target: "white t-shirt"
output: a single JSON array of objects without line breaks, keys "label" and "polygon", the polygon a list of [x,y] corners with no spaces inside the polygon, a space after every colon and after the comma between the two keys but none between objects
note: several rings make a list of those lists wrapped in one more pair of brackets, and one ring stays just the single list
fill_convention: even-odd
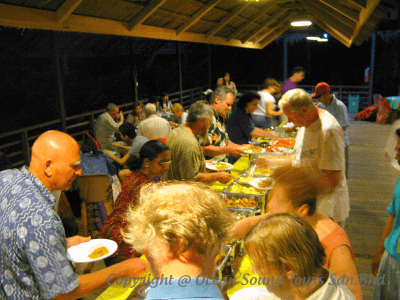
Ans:
[{"label": "white t-shirt", "polygon": [[[275,99],[270,93],[261,91],[258,91],[258,93],[261,97],[260,102],[258,105],[257,109],[253,112],[253,115],[258,115],[267,116],[267,103],[270,102],[274,103],[273,104],[273,108],[274,110],[276,106],[276,102]],[[270,116],[268,116],[268,117],[272,117]]]},{"label": "white t-shirt", "polygon": [[344,135],[341,127],[337,121],[330,113],[325,111],[321,114],[317,120],[307,127],[301,127],[298,132],[294,149],[294,155],[292,165],[318,170],[330,170],[341,171],[342,175],[339,185],[331,190],[320,193],[317,197],[317,208],[324,213],[333,218],[338,222],[343,221],[349,216],[349,209],[350,211],[347,183],[345,175]]}]

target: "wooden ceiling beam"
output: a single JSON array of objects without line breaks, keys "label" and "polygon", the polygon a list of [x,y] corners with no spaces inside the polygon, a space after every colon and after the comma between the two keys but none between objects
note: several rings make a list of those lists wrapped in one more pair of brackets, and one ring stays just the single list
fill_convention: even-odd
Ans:
[{"label": "wooden ceiling beam", "polygon": [[189,19],[176,30],[176,34],[179,35],[185,31],[196,22],[204,15],[215,6],[220,2],[223,0],[211,0],[190,17]]},{"label": "wooden ceiling beam", "polygon": [[354,22],[358,22],[359,20],[359,13],[340,4],[337,1],[333,0],[320,0],[320,1],[343,15],[348,18],[354,21]]},{"label": "wooden ceiling beam", "polygon": [[267,27],[269,27],[277,20],[284,15],[287,11],[287,9],[282,9],[282,10],[278,12],[279,13],[274,15],[269,19],[260,24],[260,26],[244,38],[242,41],[244,43],[248,41],[254,37]]},{"label": "wooden ceiling beam", "polygon": [[274,34],[269,37],[261,44],[260,43],[261,49],[262,49],[272,42],[281,35],[289,29],[290,29],[291,26],[289,22],[288,24],[285,25]]},{"label": "wooden ceiling beam", "polygon": [[359,6],[359,7],[366,8],[367,6],[367,1],[369,0],[349,0],[349,2],[350,2]]},{"label": "wooden ceiling beam", "polygon": [[380,2],[380,0],[368,0],[367,5],[366,7],[361,9],[360,15],[360,19],[355,30],[352,38],[352,42],[356,39],[361,30],[369,18]]},{"label": "wooden ceiling beam", "polygon": [[347,26],[353,30],[351,31],[354,31],[356,27],[357,23],[350,19],[344,16],[335,10],[331,8],[327,5],[323,3],[318,0],[308,0],[314,7],[315,9],[319,9],[321,13],[327,14],[333,18],[336,19],[336,22],[339,22]]},{"label": "wooden ceiling beam", "polygon": [[[243,31],[254,22],[261,16],[268,11],[271,7],[269,4],[270,3],[267,3],[263,8],[258,11],[255,15],[251,17],[244,23],[240,26],[231,34],[226,38],[227,43],[228,42],[230,41]],[[268,2],[273,2],[275,0],[271,0]]]},{"label": "wooden ceiling beam", "polygon": [[67,0],[63,2],[61,6],[57,9],[56,14],[57,21],[58,23],[62,23],[66,21],[66,20],[81,3],[84,0]]},{"label": "wooden ceiling beam", "polygon": [[352,36],[353,32],[353,30],[347,26],[343,24],[341,24],[334,18],[329,15],[324,13],[323,11],[318,8],[314,7],[312,3],[306,0],[302,0],[305,7],[310,13],[318,18],[318,19],[323,20],[323,23],[327,24],[331,28],[335,28],[335,31],[339,33],[345,37],[345,38],[350,40]]},{"label": "wooden ceiling beam", "polygon": [[330,27],[320,20],[314,16],[311,16],[310,19],[311,21],[323,30],[325,31],[339,41],[344,45],[347,47],[350,47],[351,45],[351,40],[344,37],[340,34],[335,31],[335,29]]},{"label": "wooden ceiling beam", "polygon": [[[256,41],[253,42],[257,43],[261,43],[262,40],[266,39],[269,35],[273,34],[273,32],[277,29],[275,28],[271,28],[258,37]],[[292,18],[292,14],[289,15],[284,18],[281,22],[281,23],[285,23],[291,19]]]},{"label": "wooden ceiling beam", "polygon": [[215,26],[208,32],[206,34],[206,38],[208,38],[216,33],[221,29],[236,16],[241,12],[247,7],[250,5],[250,2],[246,2],[240,4],[232,10],[232,12],[226,16]]},{"label": "wooden ceiling beam", "polygon": [[137,26],[141,24],[153,13],[162,5],[167,1],[165,0],[152,0],[149,4],[140,11],[138,15],[131,20],[128,24],[128,27],[130,31],[134,30]]},{"label": "wooden ceiling beam", "polygon": [[84,33],[112,35],[134,37],[150,38],[164,40],[189,42],[211,44],[256,49],[260,49],[260,45],[249,42],[243,44],[237,39],[227,42],[225,38],[213,36],[208,39],[206,39],[204,34],[189,33],[185,32],[177,37],[176,30],[145,25],[141,24],[131,31],[128,28],[128,23],[119,21],[84,16],[71,14],[69,18],[62,24],[57,22],[55,12],[48,11],[37,9],[28,8],[0,3],[0,26],[6,26],[22,28]]}]

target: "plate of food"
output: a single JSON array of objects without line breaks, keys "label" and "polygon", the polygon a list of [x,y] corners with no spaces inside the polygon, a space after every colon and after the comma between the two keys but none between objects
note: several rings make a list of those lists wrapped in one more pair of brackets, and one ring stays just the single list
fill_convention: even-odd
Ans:
[{"label": "plate of food", "polygon": [[206,164],[206,168],[211,170],[218,171],[222,171],[231,170],[233,167],[233,165],[228,163],[223,162],[220,162],[216,163],[208,163]]},{"label": "plate of food", "polygon": [[265,149],[259,146],[249,145],[250,146],[246,146],[241,148],[245,153],[250,154],[254,154],[261,153],[265,152]]},{"label": "plate of food", "polygon": [[260,178],[254,179],[250,181],[249,182],[250,185],[258,189],[268,190],[272,189],[274,184],[274,180],[272,178],[268,177],[264,178]]},{"label": "plate of food", "polygon": [[68,259],[76,263],[85,263],[98,261],[108,257],[115,253],[118,248],[118,246],[116,242],[112,240],[104,239],[95,239],[88,242],[79,244],[80,245],[73,246],[67,249],[67,255]]}]

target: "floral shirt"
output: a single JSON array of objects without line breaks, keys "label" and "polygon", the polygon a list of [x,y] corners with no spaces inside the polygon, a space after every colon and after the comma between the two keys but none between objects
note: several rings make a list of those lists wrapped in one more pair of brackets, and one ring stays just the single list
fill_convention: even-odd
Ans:
[{"label": "floral shirt", "polygon": [[0,299],[52,299],[58,294],[66,294],[77,288],[79,284],[79,275],[75,272],[71,263],[67,258],[67,244],[64,230],[61,220],[53,209],[55,203],[55,199],[49,190],[34,176],[24,167],[20,170],[8,170],[0,173],[0,283]]},{"label": "floral shirt", "polygon": [[141,255],[134,250],[131,245],[125,243],[121,233],[121,229],[126,229],[128,224],[125,219],[125,214],[128,208],[137,204],[140,188],[145,184],[151,182],[140,170],[130,173],[126,176],[122,184],[122,190],[117,199],[115,204],[115,208],[112,214],[107,218],[107,222],[103,226],[100,234],[100,238],[105,238],[113,240],[118,244],[118,250],[111,256],[125,260],[134,257],[138,257]]}]

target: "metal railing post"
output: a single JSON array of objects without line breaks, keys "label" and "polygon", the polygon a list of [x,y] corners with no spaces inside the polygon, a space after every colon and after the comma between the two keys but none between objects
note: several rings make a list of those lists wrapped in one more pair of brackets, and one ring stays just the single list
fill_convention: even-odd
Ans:
[{"label": "metal railing post", "polygon": [[23,155],[25,163],[25,165],[27,165],[28,167],[30,160],[30,150],[28,136],[27,130],[23,130],[25,131],[21,132],[21,140],[23,151]]}]

